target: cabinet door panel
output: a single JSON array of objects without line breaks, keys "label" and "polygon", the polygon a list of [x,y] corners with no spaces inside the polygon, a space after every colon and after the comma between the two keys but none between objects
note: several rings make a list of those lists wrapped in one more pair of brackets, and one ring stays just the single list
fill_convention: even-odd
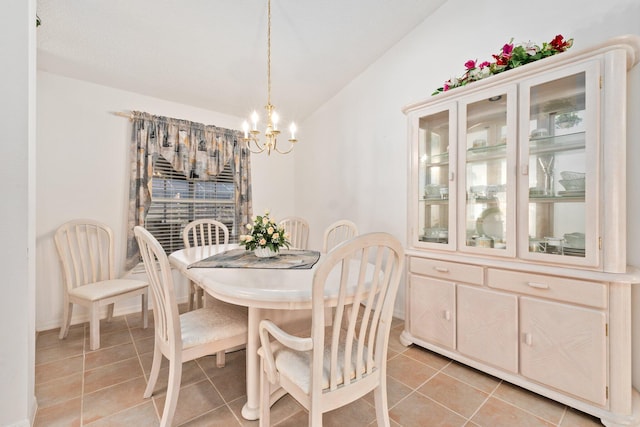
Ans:
[{"label": "cabinet door panel", "polygon": [[515,235],[515,178],[517,110],[516,88],[513,84],[482,92],[461,99],[459,111],[459,170],[461,174],[458,196],[461,205],[458,212],[459,246],[462,251],[501,256],[514,256],[516,252]]},{"label": "cabinet door panel", "polygon": [[503,369],[513,372],[517,372],[518,364],[517,296],[459,285],[457,291],[458,350],[464,354]]},{"label": "cabinet door panel", "polygon": [[522,114],[520,127],[521,159],[519,236],[530,236],[529,241],[521,237],[520,244],[520,257],[536,260],[595,267],[599,265],[597,201],[599,197],[599,149],[598,145],[599,65],[597,61],[591,61],[532,78],[521,83],[521,111],[529,114]]},{"label": "cabinet door panel", "polygon": [[521,344],[521,374],[534,380],[604,406],[606,402],[606,317],[604,312],[590,309],[523,297],[520,304]]},{"label": "cabinet door panel", "polygon": [[437,344],[451,348],[455,348],[455,287],[453,283],[426,277],[411,275],[410,280],[411,285],[410,300],[410,332],[415,336]]},{"label": "cabinet door panel", "polygon": [[410,209],[412,221],[416,225],[410,232],[410,238],[413,244],[419,247],[450,250],[455,249],[456,228],[455,223],[456,197],[449,197],[450,192],[455,195],[456,157],[456,124],[457,116],[456,103],[447,103],[433,108],[429,108],[416,112],[411,132],[415,142],[411,155],[412,172],[410,180]]}]

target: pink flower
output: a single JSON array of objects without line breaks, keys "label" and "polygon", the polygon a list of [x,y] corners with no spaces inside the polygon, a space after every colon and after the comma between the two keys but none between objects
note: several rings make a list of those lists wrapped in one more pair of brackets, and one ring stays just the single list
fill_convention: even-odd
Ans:
[{"label": "pink flower", "polygon": [[470,70],[475,68],[476,66],[476,60],[468,60],[465,64],[466,69]]},{"label": "pink flower", "polygon": [[513,44],[505,44],[502,49],[502,54],[507,57],[510,57],[512,53],[514,46]]},{"label": "pink flower", "polygon": [[486,67],[489,67],[490,66],[490,62],[486,61],[482,62],[479,66],[480,69],[482,69]]}]

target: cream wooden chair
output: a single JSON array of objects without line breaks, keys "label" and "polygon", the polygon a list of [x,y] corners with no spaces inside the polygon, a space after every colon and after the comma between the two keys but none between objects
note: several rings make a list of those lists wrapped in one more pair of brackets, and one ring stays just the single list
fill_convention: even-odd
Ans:
[{"label": "cream wooden chair", "polygon": [[[310,336],[302,338],[285,332],[269,320],[262,320],[259,327],[261,346],[261,407],[260,426],[269,426],[271,398],[276,400],[287,392],[309,411],[309,426],[322,426],[322,413],[336,409],[374,391],[377,421],[379,426],[389,426],[386,384],[386,365],[388,342],[395,300],[403,268],[404,258],[402,244],[388,233],[371,233],[357,237],[337,247],[321,260],[314,275],[312,290],[312,323]],[[325,323],[326,306],[334,306],[331,322]],[[335,297],[326,299],[327,289]],[[270,337],[276,338],[270,343]]]},{"label": "cream wooden chair", "polygon": [[307,249],[308,245],[309,231],[309,223],[303,218],[291,216],[293,217],[284,217],[278,224],[283,227],[290,236],[291,249]]},{"label": "cream wooden chair", "polygon": [[144,397],[148,398],[152,395],[159,373],[163,356],[169,360],[169,376],[165,403],[160,426],[165,427],[171,425],[176,409],[181,381],[182,363],[213,354],[245,344],[247,339],[247,316],[236,310],[224,310],[219,307],[212,308],[207,307],[190,311],[180,315],[175,297],[173,278],[167,256],[160,244],[147,230],[140,226],[135,226],[134,231],[149,279],[154,309],[155,342],[152,366]]},{"label": "cream wooden chair", "polygon": [[[183,234],[183,241],[185,248],[197,246],[218,245],[227,245],[229,238],[229,231],[227,226],[221,222],[213,219],[199,219],[191,222],[184,227]],[[204,294],[203,289],[194,282],[190,281],[189,286],[189,300],[188,311],[203,307],[203,298]],[[223,310],[233,309],[242,312],[247,317],[247,308],[230,304],[210,297],[206,300],[208,305],[213,308],[216,306]],[[221,351],[216,356],[216,363],[219,368],[225,366],[225,351]]]},{"label": "cream wooden chair", "polygon": [[90,350],[97,350],[100,346],[100,320],[102,307],[107,305],[107,321],[111,321],[115,302],[138,296],[142,297],[142,319],[144,328],[148,326],[147,313],[147,299],[148,285],[145,281],[116,278],[114,263],[114,240],[112,230],[106,225],[93,220],[82,219],[70,221],[60,226],[55,232],[54,240],[61,264],[65,287],[64,298],[63,322],[60,330],[59,339],[67,337],[73,310],[73,304],[85,306],[89,309],[90,335]]},{"label": "cream wooden chair", "polygon": [[327,253],[337,245],[358,235],[358,228],[354,222],[347,220],[339,220],[329,225],[325,230],[323,238],[323,245],[322,252]]},{"label": "cream wooden chair", "polygon": [[[229,231],[226,225],[214,219],[199,219],[193,221],[186,225],[183,231],[183,242],[186,249],[194,246],[221,245],[227,245],[229,238]],[[189,311],[193,309],[202,308],[203,290],[196,284],[190,281],[189,288],[189,298],[188,307]]]}]

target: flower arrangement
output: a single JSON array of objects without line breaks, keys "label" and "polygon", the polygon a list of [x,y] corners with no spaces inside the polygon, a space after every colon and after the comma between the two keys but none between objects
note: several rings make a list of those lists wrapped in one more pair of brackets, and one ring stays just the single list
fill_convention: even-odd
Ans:
[{"label": "flower arrangement", "polygon": [[557,35],[549,43],[543,42],[541,47],[530,42],[514,45],[512,38],[509,43],[504,45],[499,53],[492,55],[494,62],[484,61],[480,63],[476,60],[469,60],[465,62],[465,66],[466,70],[461,77],[454,77],[446,81],[443,86],[435,90],[431,95],[435,95],[457,87],[465,86],[469,83],[480,80],[486,77],[506,71],[565,51],[573,46],[573,39],[565,40],[562,35]]},{"label": "flower arrangement", "polygon": [[288,234],[283,227],[279,227],[274,220],[269,217],[270,212],[267,209],[262,216],[259,215],[254,218],[253,224],[249,223],[246,227],[250,234],[241,235],[239,239],[244,245],[246,250],[254,250],[257,248],[268,248],[277,253],[282,246],[289,248],[290,243]]}]

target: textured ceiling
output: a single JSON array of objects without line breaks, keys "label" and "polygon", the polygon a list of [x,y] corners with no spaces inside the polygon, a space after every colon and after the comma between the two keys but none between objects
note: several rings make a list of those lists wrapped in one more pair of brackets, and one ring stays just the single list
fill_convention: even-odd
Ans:
[{"label": "textured ceiling", "polygon": [[[37,0],[37,12],[43,24],[38,28],[38,68],[50,72],[163,99],[243,117],[255,108],[262,108],[267,102],[267,0]],[[302,120],[331,97],[447,0],[272,0],[272,100],[286,120]]]}]

